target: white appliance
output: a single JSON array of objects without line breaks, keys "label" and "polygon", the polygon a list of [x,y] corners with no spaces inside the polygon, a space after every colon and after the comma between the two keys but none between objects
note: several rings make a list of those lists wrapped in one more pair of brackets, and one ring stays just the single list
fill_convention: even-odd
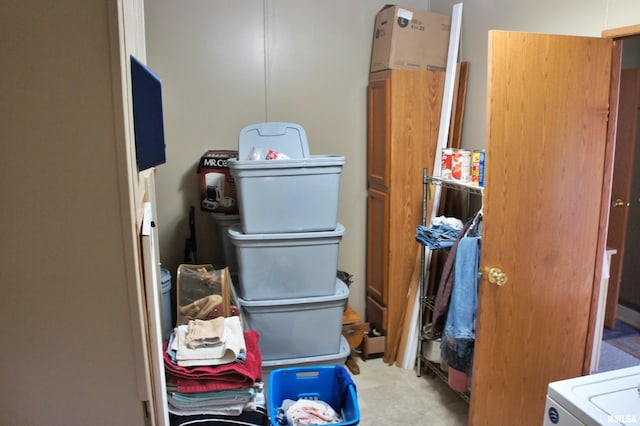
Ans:
[{"label": "white appliance", "polygon": [[633,367],[585,376],[549,383],[544,416],[544,426],[563,425],[584,425],[593,426],[614,424],[619,425],[640,425],[640,365]]}]

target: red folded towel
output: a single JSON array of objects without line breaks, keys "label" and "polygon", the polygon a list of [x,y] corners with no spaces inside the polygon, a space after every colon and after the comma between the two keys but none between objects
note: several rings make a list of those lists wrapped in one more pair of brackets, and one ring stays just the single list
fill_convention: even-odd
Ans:
[{"label": "red folded towel", "polygon": [[244,335],[247,352],[245,363],[232,362],[234,363],[211,366],[183,367],[174,363],[166,352],[167,342],[163,345],[165,370],[169,380],[174,379],[177,383],[177,391],[182,392],[201,392],[217,390],[234,389],[251,386],[262,379],[262,360],[258,345],[259,335],[257,331],[244,331]]}]

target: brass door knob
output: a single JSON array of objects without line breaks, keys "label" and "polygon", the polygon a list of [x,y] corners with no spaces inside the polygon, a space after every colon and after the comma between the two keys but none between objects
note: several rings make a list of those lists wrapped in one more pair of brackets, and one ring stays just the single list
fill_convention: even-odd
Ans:
[{"label": "brass door knob", "polygon": [[612,207],[621,207],[629,204],[627,203],[625,203],[622,199],[618,198],[612,202]]},{"label": "brass door knob", "polygon": [[496,267],[488,268],[487,276],[490,283],[498,285],[498,286],[502,286],[508,282],[508,276],[503,271]]}]

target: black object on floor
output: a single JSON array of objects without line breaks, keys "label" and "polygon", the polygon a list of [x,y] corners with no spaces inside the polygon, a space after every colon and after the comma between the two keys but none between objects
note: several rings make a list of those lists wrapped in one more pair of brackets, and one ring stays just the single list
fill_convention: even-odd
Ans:
[{"label": "black object on floor", "polygon": [[183,262],[189,264],[197,264],[196,255],[196,244],[195,221],[195,207],[191,205],[189,213],[189,230],[190,236],[185,239],[184,257]]}]

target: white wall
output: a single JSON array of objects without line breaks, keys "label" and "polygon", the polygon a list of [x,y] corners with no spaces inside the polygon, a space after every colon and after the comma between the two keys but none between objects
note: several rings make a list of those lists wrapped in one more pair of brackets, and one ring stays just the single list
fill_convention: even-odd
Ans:
[{"label": "white wall", "polygon": [[[355,275],[349,303],[364,315],[366,232],[366,91],[373,24],[376,12],[387,2],[382,0],[323,1],[295,0],[191,1],[187,3],[168,0],[155,0],[146,3],[147,49],[149,65],[163,78],[168,154],[168,163],[158,169],[158,192],[162,255],[165,265],[173,270],[180,261],[187,231],[186,217],[189,205],[198,205],[198,182],[195,170],[200,155],[208,149],[236,149],[239,130],[245,125],[263,121],[292,121],[301,124],[308,133],[311,152],[319,154],[345,155],[346,161],[341,182],[339,221],[345,225],[346,233],[341,245],[339,267]],[[555,1],[469,0],[464,3],[460,54],[462,60],[471,62],[462,146],[473,149],[484,147],[485,131],[487,31],[493,29],[599,36],[602,30],[640,23],[640,15],[636,0],[575,0]],[[197,218],[199,261],[215,262],[216,258],[213,220],[200,213]],[[449,14],[454,0],[411,0],[397,4]]]}]

